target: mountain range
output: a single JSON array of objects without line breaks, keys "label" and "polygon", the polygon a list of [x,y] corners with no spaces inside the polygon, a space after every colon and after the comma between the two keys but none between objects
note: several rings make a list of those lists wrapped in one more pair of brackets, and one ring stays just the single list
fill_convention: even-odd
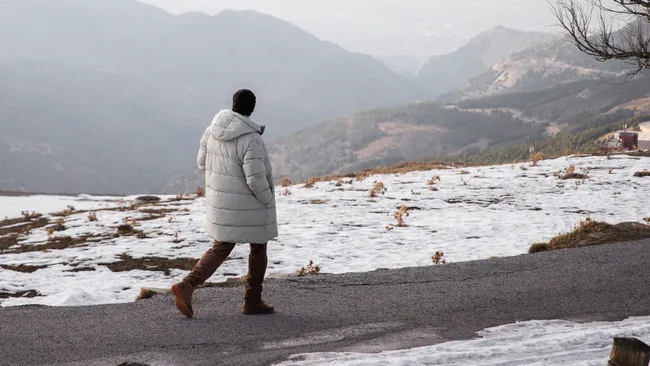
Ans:
[{"label": "mountain range", "polygon": [[251,88],[258,94],[259,102],[255,119],[269,126],[266,138],[271,140],[327,118],[369,108],[411,101],[424,95],[417,83],[393,72],[385,64],[366,55],[349,52],[331,43],[323,41],[280,19],[250,11],[226,11],[214,16],[197,13],[174,15],[133,0],[5,0],[0,3],[0,90],[3,96],[0,106],[0,160],[6,161],[0,188],[33,191],[126,193],[157,190],[165,180],[192,165],[201,133],[218,110],[229,107],[231,94],[239,88]]},{"label": "mountain range", "polygon": [[133,0],[7,0],[0,2],[0,154],[0,189],[45,192],[133,193],[148,192],[176,193],[195,189],[202,184],[202,175],[193,168],[199,136],[218,110],[229,107],[232,91],[244,87],[253,89],[260,99],[253,120],[268,126],[266,136],[277,176],[300,179],[337,172],[348,172],[402,161],[463,154],[469,151],[492,151],[546,140],[565,134],[614,123],[642,113],[648,97],[647,76],[615,88],[611,82],[623,81],[629,65],[619,61],[599,63],[557,35],[493,27],[450,54],[432,58],[416,73],[414,59],[401,57],[384,59],[404,75],[400,75],[370,56],[346,51],[279,19],[250,11],[225,11],[214,16],[198,13],[174,15]]}]

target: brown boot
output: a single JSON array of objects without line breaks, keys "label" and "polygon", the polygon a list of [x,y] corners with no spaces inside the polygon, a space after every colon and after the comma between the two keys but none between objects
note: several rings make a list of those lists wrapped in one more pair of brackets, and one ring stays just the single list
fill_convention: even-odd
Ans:
[{"label": "brown boot", "polygon": [[274,312],[274,307],[263,302],[261,296],[263,288],[262,283],[263,283],[268,261],[267,256],[267,244],[251,244],[251,249],[249,257],[249,269],[246,284],[244,303],[242,309],[242,313],[246,315],[253,315],[270,314]]},{"label": "brown boot", "polygon": [[175,300],[175,304],[179,311],[184,315],[189,318],[193,318],[193,311],[191,303],[194,290],[193,286],[189,282],[183,281],[172,286],[171,290]]},{"label": "brown boot", "polygon": [[176,306],[182,314],[189,318],[193,317],[193,311],[191,303],[192,299],[192,294],[195,288],[204,283],[207,279],[211,277],[214,273],[228,257],[235,247],[234,243],[222,243],[215,241],[213,247],[206,252],[188,275],[184,278],[182,282],[175,284],[171,289],[174,296]]}]

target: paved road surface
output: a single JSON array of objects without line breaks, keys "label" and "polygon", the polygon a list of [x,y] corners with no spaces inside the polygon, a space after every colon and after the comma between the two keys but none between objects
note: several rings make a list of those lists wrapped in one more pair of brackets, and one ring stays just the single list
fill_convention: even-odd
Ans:
[{"label": "paved road surface", "polygon": [[165,296],[137,303],[77,308],[52,308],[32,307],[0,309],[0,365],[117,365],[126,361],[157,365],[263,365],[281,361],[291,354],[318,351],[375,351],[429,345],[448,340],[471,338],[478,329],[532,319],[621,320],[629,316],[650,316],[650,241],[633,243],[430,267],[279,281],[268,284],[266,294],[279,313],[261,318],[239,315],[242,288],[198,290],[195,307],[197,318],[190,320],[183,318],[173,308],[171,297]]}]

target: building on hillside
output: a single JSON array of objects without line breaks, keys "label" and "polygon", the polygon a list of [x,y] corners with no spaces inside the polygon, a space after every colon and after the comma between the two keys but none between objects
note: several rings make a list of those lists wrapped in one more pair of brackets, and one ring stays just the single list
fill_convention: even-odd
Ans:
[{"label": "building on hillside", "polygon": [[625,131],[618,133],[618,137],[620,142],[621,148],[625,150],[635,150],[639,147],[639,142],[638,133]]},{"label": "building on hillside", "polygon": [[640,132],[639,130],[638,137],[638,145],[637,145],[640,150],[650,150],[650,121],[645,121],[647,122],[640,123],[639,126]]}]

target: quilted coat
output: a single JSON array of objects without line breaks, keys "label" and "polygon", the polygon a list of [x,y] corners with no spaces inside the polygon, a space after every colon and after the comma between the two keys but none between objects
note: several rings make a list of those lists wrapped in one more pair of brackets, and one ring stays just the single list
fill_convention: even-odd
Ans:
[{"label": "quilted coat", "polygon": [[264,244],[278,236],[274,185],[270,160],[262,136],[265,127],[254,123],[250,118],[229,110],[223,110],[216,115],[212,123],[205,131],[201,140],[197,161],[198,167],[205,172],[206,190],[206,212],[204,227],[210,237],[220,242]]}]

